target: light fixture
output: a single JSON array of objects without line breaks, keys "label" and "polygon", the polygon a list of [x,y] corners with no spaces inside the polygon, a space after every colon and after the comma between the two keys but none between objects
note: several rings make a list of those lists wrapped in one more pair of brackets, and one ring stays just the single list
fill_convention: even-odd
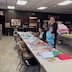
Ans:
[{"label": "light fixture", "polygon": [[48,7],[40,7],[36,9],[40,10],[43,10],[47,8]]},{"label": "light fixture", "polygon": [[15,9],[15,6],[9,6],[6,8],[11,9]]},{"label": "light fixture", "polygon": [[62,2],[57,4],[58,5],[64,6],[65,5],[71,4],[72,2],[71,0],[66,0]]},{"label": "light fixture", "polygon": [[23,0],[18,0],[17,3],[17,5],[27,5],[25,4],[29,1]]}]

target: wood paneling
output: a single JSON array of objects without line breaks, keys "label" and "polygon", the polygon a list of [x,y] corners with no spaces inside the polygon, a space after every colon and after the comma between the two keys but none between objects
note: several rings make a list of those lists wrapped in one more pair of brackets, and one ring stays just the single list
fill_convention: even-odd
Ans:
[{"label": "wood paneling", "polygon": [[[4,32],[5,30],[5,25],[4,27],[6,21],[8,23],[9,22],[10,24],[10,20],[13,19],[21,19],[21,23],[23,24],[27,23],[25,24],[29,24],[29,17],[38,17],[39,20],[40,18],[41,26],[43,25],[43,20],[48,20],[48,16],[50,15],[51,16],[57,16],[55,17],[60,16],[58,17],[60,18],[55,20],[60,20],[65,22],[66,21],[70,21],[72,24],[72,14],[61,14],[53,13],[49,13],[37,12],[25,11],[11,10],[0,9],[1,12],[2,10],[4,14],[4,18],[5,16],[3,23],[4,21],[3,26],[3,33],[6,33]],[[2,18],[2,17],[1,16],[1,18]]]},{"label": "wood paneling", "polygon": [[[5,18],[5,22],[10,22],[11,19],[21,19],[22,24],[26,24],[24,23],[29,22],[29,17],[31,16],[35,16],[39,18],[37,19],[40,19],[42,25],[43,24],[43,20],[44,20],[48,19],[48,15],[55,16],[59,16],[59,20],[58,18],[57,20],[67,21],[65,20],[70,20],[71,22],[71,17],[72,19],[71,15],[67,14],[61,14],[49,13],[35,12],[22,11],[12,10],[3,10],[4,12]],[[34,12],[34,15],[33,14]]]},{"label": "wood paneling", "polygon": [[72,15],[70,14],[61,14],[51,13],[47,13],[37,12],[25,11],[11,10],[6,10],[0,9],[0,11],[3,11],[4,13],[5,18],[5,22],[9,23],[8,22],[10,23],[10,20],[13,19],[21,19],[21,23],[23,24],[27,23],[25,24],[29,24],[29,17],[33,17],[31,16],[35,17],[39,17],[37,18],[40,19],[41,25],[42,27],[43,23],[43,20],[48,20],[48,16],[50,15],[51,16],[59,16],[59,20],[58,18],[57,20],[65,21],[64,22],[67,20],[72,22]]}]

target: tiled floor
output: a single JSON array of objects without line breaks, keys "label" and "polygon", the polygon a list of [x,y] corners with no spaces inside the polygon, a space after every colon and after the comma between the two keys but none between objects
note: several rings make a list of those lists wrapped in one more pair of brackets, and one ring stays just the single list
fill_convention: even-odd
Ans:
[{"label": "tiled floor", "polygon": [[[11,36],[3,36],[2,40],[0,42],[0,72],[17,72],[16,69],[16,68],[19,63],[20,59],[18,57],[17,51],[15,50],[15,46],[16,44],[13,37]],[[69,53],[67,54],[72,55],[72,47],[71,47],[64,45],[57,45],[57,48],[61,51],[65,53]],[[30,72],[32,71],[27,71]],[[24,71],[23,70],[23,72],[24,72]]]},{"label": "tiled floor", "polygon": [[10,37],[4,36],[0,42],[0,72],[17,72],[16,70],[17,64],[18,66],[19,61],[17,53],[15,49],[15,42],[13,37]]},{"label": "tiled floor", "polygon": [[70,54],[68,55],[72,56],[72,47],[67,45],[57,45],[57,49],[62,52],[65,53]]}]

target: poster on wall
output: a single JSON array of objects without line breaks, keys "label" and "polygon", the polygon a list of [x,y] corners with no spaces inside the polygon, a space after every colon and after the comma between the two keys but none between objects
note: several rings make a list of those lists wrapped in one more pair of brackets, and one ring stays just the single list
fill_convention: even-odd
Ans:
[{"label": "poster on wall", "polygon": [[21,26],[21,19],[11,19],[11,26]]},{"label": "poster on wall", "polygon": [[37,26],[37,19],[39,18],[35,17],[29,17],[29,25],[30,27],[34,27]]}]

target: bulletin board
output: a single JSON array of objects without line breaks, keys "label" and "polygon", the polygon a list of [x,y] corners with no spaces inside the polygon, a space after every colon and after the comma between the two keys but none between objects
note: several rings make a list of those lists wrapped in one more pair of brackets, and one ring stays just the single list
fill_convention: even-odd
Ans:
[{"label": "bulletin board", "polygon": [[21,19],[11,19],[11,26],[21,26]]},{"label": "bulletin board", "polygon": [[32,27],[37,26],[37,19],[39,18],[35,17],[29,17],[29,27]]}]

